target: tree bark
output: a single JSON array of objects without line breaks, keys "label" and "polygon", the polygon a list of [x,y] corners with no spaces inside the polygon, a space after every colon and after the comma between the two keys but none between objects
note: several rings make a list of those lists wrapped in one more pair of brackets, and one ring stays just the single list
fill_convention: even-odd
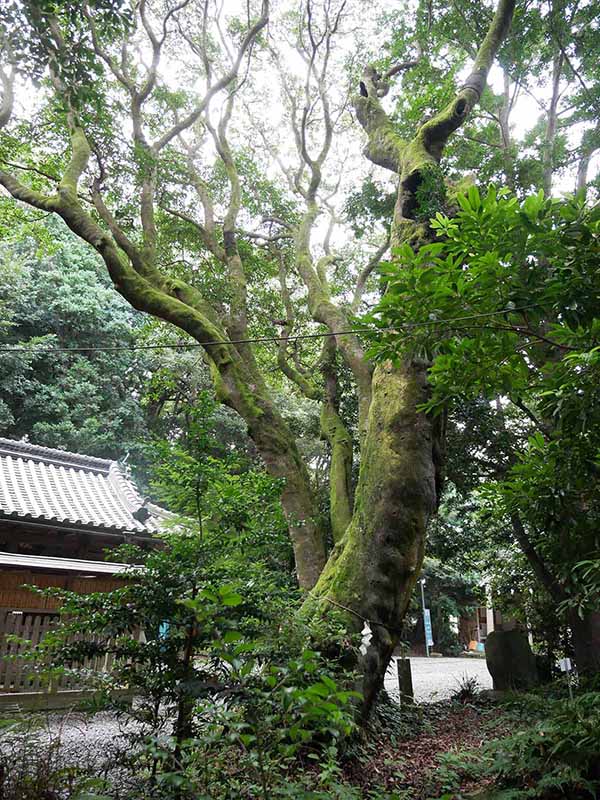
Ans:
[{"label": "tree bark", "polygon": [[324,394],[320,417],[320,425],[322,433],[328,442],[330,449],[329,485],[330,507],[330,518],[334,544],[341,540],[352,519],[353,499],[352,480],[353,440],[340,415],[339,404],[339,391],[335,359],[337,350],[336,338],[330,337],[324,340],[321,370],[324,381]]},{"label": "tree bark", "polygon": [[550,197],[552,189],[552,180],[554,168],[554,155],[556,136],[557,122],[558,118],[557,113],[560,96],[560,81],[563,64],[563,57],[562,53],[555,53],[553,60],[552,83],[552,94],[546,122],[546,128],[542,151],[543,171],[543,187],[545,195]]},{"label": "tree bark", "polygon": [[500,131],[504,173],[506,184],[511,191],[515,191],[515,163],[512,151],[512,145],[509,120],[512,105],[511,101],[510,86],[510,79],[507,71],[503,69],[503,97],[502,104],[499,110],[498,120]]},{"label": "tree bark", "polygon": [[569,624],[571,631],[573,648],[577,670],[580,675],[591,676],[600,674],[600,611],[589,611],[581,618],[575,611],[570,615]]},{"label": "tree bark", "polygon": [[362,663],[364,711],[368,712],[382,683],[392,653],[399,640],[401,623],[421,568],[427,524],[436,506],[436,471],[433,457],[435,434],[433,420],[415,409],[428,398],[426,367],[408,363],[399,369],[387,364],[378,366],[374,374],[366,437],[363,447],[352,521],[341,540],[337,544],[307,604],[310,613],[327,613],[329,609],[342,606],[350,615],[349,620],[354,628],[361,628],[365,620],[369,621],[373,637]]},{"label": "tree bark", "polygon": [[[287,353],[289,340],[284,334],[280,342],[278,354],[278,365],[283,374],[298,387],[305,397],[320,402],[321,406],[320,419],[321,436],[328,442],[330,450],[329,483],[330,521],[334,542],[340,540],[352,518],[352,480],[353,440],[339,413],[339,391],[336,366],[337,342],[334,336],[324,338],[320,360],[320,371],[323,379],[324,387],[320,387],[311,374],[301,366],[298,361],[294,364]],[[280,265],[280,281],[286,314],[287,329],[292,331],[295,317],[293,306],[288,291],[284,264],[281,258]]]},{"label": "tree bark", "polygon": [[[304,605],[308,616],[326,614],[334,608],[343,612],[349,625],[359,631],[367,621],[373,635],[358,665],[362,676],[363,716],[367,717],[381,687],[389,661],[400,636],[403,618],[422,564],[428,522],[437,508],[441,473],[440,456],[443,450],[443,418],[433,418],[417,410],[428,398],[427,364],[406,360],[400,367],[380,363],[373,373],[365,435],[362,441],[360,469],[351,524],[335,547],[316,586]],[[354,101],[357,117],[369,138],[364,153],[376,163],[399,173],[398,193],[391,233],[392,246],[407,242],[417,248],[432,239],[427,221],[420,221],[417,190],[424,180],[444,191],[443,175],[438,165],[449,136],[460,127],[480,97],[496,53],[508,30],[514,8],[514,0],[500,0],[496,14],[476,57],[471,74],[453,102],[421,126],[410,143],[400,140],[378,98],[385,93],[379,74],[371,67],[364,72],[360,95]]]},{"label": "tree bark", "polygon": [[330,446],[329,489],[330,503],[330,517],[333,539],[336,544],[341,540],[352,518],[352,473],[353,445],[352,438],[339,415],[338,411],[332,403],[327,400],[323,402],[320,417],[320,423],[321,429]]},{"label": "tree bark", "polygon": [[511,521],[514,535],[523,553],[527,559],[534,574],[539,582],[546,590],[550,596],[557,604],[566,599],[566,594],[558,579],[554,576],[548,566],[536,550],[528,536],[524,526],[518,514],[515,513],[511,515]]},{"label": "tree bark", "polygon": [[248,425],[248,431],[264,461],[270,474],[285,481],[281,496],[281,502],[288,526],[294,553],[298,582],[301,589],[310,590],[316,583],[326,562],[326,549],[324,533],[319,523],[318,511],[307,468],[299,453],[294,436],[281,416],[269,402],[269,410],[255,419],[244,418]]},{"label": "tree bark", "polygon": [[585,200],[587,194],[588,174],[590,162],[593,155],[600,147],[600,126],[584,132],[580,148],[580,157],[578,165],[575,189]]}]

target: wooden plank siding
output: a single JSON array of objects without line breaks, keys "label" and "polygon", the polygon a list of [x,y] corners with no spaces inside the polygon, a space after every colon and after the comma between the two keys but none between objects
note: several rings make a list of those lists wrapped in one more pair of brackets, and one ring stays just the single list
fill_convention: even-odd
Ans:
[{"label": "wooden plank siding", "polygon": [[34,690],[34,685],[39,691],[40,685],[39,677],[26,660],[17,657],[25,650],[23,645],[10,641],[10,636],[17,636],[23,639],[31,640],[35,644],[39,643],[56,622],[58,615],[46,612],[22,611],[11,608],[0,608],[0,692],[25,692]]},{"label": "wooden plank siding", "polygon": [[23,587],[27,585],[34,585],[42,589],[54,587],[62,588],[82,594],[110,591],[124,585],[123,579],[103,575],[93,578],[84,578],[71,574],[53,574],[37,572],[26,570],[0,570],[0,608],[7,607],[23,610],[56,610],[60,605],[60,600],[53,598],[43,597]]}]

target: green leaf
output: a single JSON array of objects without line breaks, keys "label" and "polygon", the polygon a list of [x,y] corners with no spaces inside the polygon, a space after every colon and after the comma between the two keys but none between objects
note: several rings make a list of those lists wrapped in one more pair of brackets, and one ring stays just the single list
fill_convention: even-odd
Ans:
[{"label": "green leaf", "polygon": [[239,631],[235,631],[231,630],[226,632],[223,637],[223,642],[227,644],[237,642],[241,640],[243,636]]},{"label": "green leaf", "polygon": [[243,601],[243,597],[236,593],[232,593],[226,595],[221,598],[221,603],[226,606],[232,607],[239,606]]}]

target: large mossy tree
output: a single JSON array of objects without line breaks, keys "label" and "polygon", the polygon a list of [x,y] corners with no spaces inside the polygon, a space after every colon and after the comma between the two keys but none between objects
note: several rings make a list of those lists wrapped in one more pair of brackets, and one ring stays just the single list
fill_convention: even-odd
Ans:
[{"label": "large mossy tree", "polygon": [[[170,323],[203,347],[217,396],[241,416],[269,472],[285,481],[281,499],[294,549],[299,584],[308,592],[305,613],[320,615],[342,610],[351,625],[361,628],[368,619],[373,634],[362,664],[367,708],[381,685],[423,558],[426,529],[439,501],[444,451],[444,416],[433,419],[418,410],[429,397],[427,363],[414,359],[372,366],[359,335],[348,332],[377,254],[341,299],[335,289],[337,261],[327,234],[321,248],[314,246],[319,216],[330,208],[332,147],[347,105],[339,88],[344,79],[332,66],[336,44],[351,16],[345,3],[304,4],[299,14],[283,14],[276,23],[287,30],[305,70],[302,80],[289,78],[279,43],[269,36],[269,0],[224,24],[218,8],[191,0],[116,5],[105,0],[84,3],[12,3],[2,17],[3,50],[0,161],[0,184],[19,204],[61,217],[69,228],[102,256],[116,290],[138,309]],[[475,44],[472,71],[453,97],[403,138],[381,104],[391,79],[423,57],[392,66],[385,75],[366,65],[350,105],[367,136],[366,157],[399,176],[390,237],[393,247],[406,243],[418,250],[433,240],[427,221],[432,208],[445,202],[445,183],[440,164],[449,137],[463,125],[484,91],[489,70],[509,30],[515,0],[500,0],[484,36]],[[277,264],[279,303],[283,315],[277,364],[282,374],[321,407],[322,433],[330,446],[332,550],[329,554],[310,476],[291,429],[275,403],[266,364],[255,338],[256,305],[260,303],[255,239],[244,228],[253,216],[272,226],[258,237],[271,246],[262,263]],[[243,136],[261,139],[269,155],[270,137],[245,105],[246,92],[263,79],[266,62],[267,80],[278,79],[297,163],[283,166],[289,191],[271,192],[267,201],[249,211],[247,187],[268,179],[249,167],[231,133],[234,119]],[[326,334],[316,367],[306,369],[291,335],[298,317],[297,287],[302,286],[304,319]],[[358,416],[354,437],[340,408],[340,379],[353,381]],[[14,93],[30,80],[42,81],[38,106],[21,114]],[[351,479],[353,460],[359,465],[355,489]],[[416,38],[416,52],[427,46]]]}]

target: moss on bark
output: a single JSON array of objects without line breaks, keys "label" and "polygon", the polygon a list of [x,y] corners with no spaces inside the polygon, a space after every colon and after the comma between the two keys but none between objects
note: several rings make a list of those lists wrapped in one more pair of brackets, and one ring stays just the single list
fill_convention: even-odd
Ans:
[{"label": "moss on bark", "polygon": [[341,540],[337,544],[306,606],[307,614],[324,613],[340,605],[349,609],[347,620],[353,629],[361,628],[364,620],[369,620],[373,631],[373,640],[363,660],[363,690],[367,709],[376,695],[392,652],[399,638],[401,622],[421,567],[426,527],[436,505],[435,467],[433,461],[433,432],[431,419],[415,410],[427,397],[427,381],[425,369],[409,362],[400,368],[387,364],[378,366],[374,373],[372,398],[352,521]]},{"label": "moss on bark", "polygon": [[[422,563],[427,525],[437,506],[440,484],[443,426],[416,410],[428,399],[427,365],[409,361],[396,368],[390,364],[379,364],[373,374],[366,434],[362,443],[360,471],[352,519],[342,538],[337,542],[318,583],[303,607],[308,616],[344,611],[349,627],[359,630],[368,619],[373,637],[360,663],[364,698],[363,713],[367,715],[383,681],[385,671],[400,636],[402,622]],[[419,128],[409,143],[400,142],[378,99],[378,76],[373,68],[365,70],[360,96],[353,100],[357,116],[367,135],[366,157],[399,173],[398,193],[391,229],[392,247],[406,241],[415,249],[431,240],[427,214],[431,207],[446,200],[446,187],[438,164],[449,136],[460,126],[481,94],[493,59],[508,30],[515,0],[499,0],[497,11],[476,58],[472,75],[452,102]]]},{"label": "moss on bark", "polygon": [[333,537],[335,544],[341,540],[352,518],[352,495],[351,476],[353,453],[353,445],[352,438],[336,410],[330,402],[323,402],[320,419],[321,429],[331,448],[331,459],[329,471],[330,499],[330,517]]}]

